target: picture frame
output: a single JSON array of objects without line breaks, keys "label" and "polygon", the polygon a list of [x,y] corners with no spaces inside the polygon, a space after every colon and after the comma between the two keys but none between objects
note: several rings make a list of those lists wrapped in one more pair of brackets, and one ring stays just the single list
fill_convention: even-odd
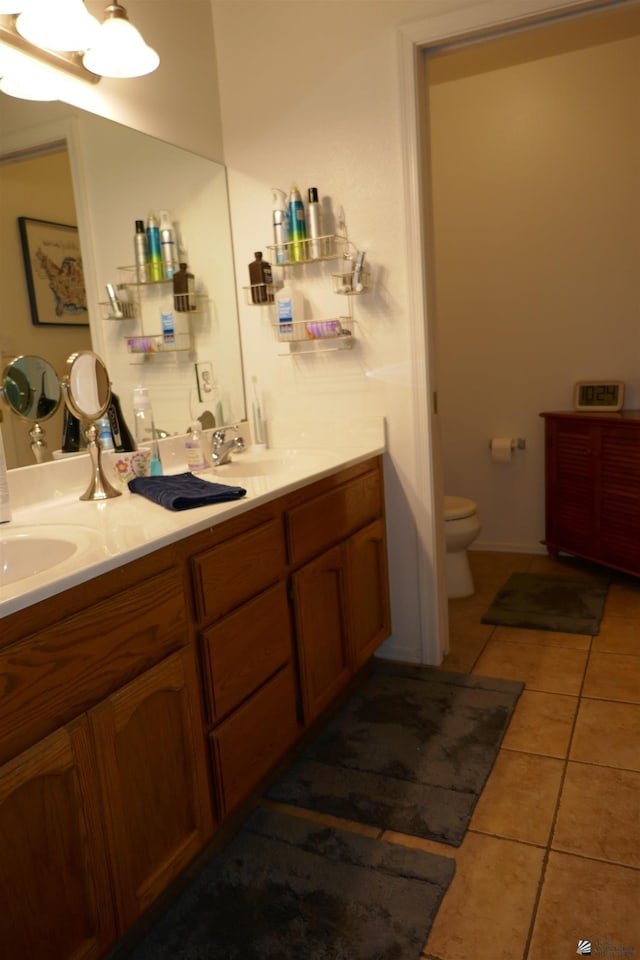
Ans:
[{"label": "picture frame", "polygon": [[35,326],[89,326],[89,317],[78,231],[77,227],[50,221],[18,216],[19,227],[32,322]]}]

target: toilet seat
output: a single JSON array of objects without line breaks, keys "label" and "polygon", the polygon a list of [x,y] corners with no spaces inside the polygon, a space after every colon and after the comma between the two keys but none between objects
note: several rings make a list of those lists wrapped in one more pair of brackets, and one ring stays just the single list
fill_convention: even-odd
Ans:
[{"label": "toilet seat", "polygon": [[445,521],[449,521],[463,519],[474,515],[477,510],[477,503],[469,498],[454,496],[444,496]]}]

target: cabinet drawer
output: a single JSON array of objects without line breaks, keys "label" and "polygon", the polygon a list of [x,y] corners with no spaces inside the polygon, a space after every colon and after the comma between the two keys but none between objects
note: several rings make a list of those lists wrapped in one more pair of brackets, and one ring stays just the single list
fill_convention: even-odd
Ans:
[{"label": "cabinet drawer", "polygon": [[196,607],[199,620],[213,620],[247,600],[274,582],[282,575],[285,565],[285,552],[281,520],[277,518],[266,522],[242,534],[223,542],[193,558],[192,568]]},{"label": "cabinet drawer", "polygon": [[288,664],[210,735],[221,813],[227,814],[249,795],[261,780],[293,744],[300,734],[300,727],[297,717],[297,686],[293,664]]},{"label": "cabinet drawer", "polygon": [[279,582],[202,633],[202,650],[205,673],[204,677],[208,718],[212,723],[226,715],[250,695],[281,667],[292,659],[292,642],[290,620],[285,584]]},{"label": "cabinet drawer", "polygon": [[168,570],[58,623],[2,650],[0,656],[0,762],[28,746],[80,714],[146,669],[188,642],[183,584],[180,570]]},{"label": "cabinet drawer", "polygon": [[377,469],[343,484],[288,511],[286,515],[289,562],[297,564],[319,553],[329,546],[345,538],[351,533],[380,516],[383,512],[381,475]]}]

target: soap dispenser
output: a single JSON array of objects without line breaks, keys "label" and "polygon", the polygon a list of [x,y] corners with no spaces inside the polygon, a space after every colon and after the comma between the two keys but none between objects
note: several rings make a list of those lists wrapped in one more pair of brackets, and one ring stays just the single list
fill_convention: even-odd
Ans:
[{"label": "soap dispenser", "polygon": [[208,469],[209,465],[206,460],[202,444],[201,425],[199,421],[194,421],[190,426],[185,443],[186,456],[188,469],[192,472],[200,472]]}]

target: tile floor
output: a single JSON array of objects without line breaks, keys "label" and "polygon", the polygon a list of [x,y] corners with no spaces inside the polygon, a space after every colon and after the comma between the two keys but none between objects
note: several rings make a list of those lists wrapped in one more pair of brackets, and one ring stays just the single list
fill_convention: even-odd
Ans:
[{"label": "tile floor", "polygon": [[[450,601],[450,651],[441,669],[525,681],[525,686],[493,770],[477,806],[467,835],[459,849],[386,831],[383,838],[456,858],[456,873],[442,903],[423,952],[423,960],[566,960],[577,955],[578,940],[591,940],[593,959],[640,958],[640,582],[620,575],[610,588],[598,637],[482,625],[480,621],[494,595],[512,572],[585,573],[585,566],[565,558],[476,552],[470,554],[476,590],[473,597]],[[378,830],[332,821],[376,837]]]},{"label": "tile floor", "polygon": [[575,956],[579,939],[591,939],[593,958],[635,957],[640,960],[640,582],[620,575],[610,588],[598,637],[482,625],[480,620],[496,592],[513,571],[572,574],[589,572],[584,565],[569,558],[470,552],[476,590],[474,597],[450,601],[450,652],[441,668],[474,674],[524,680],[526,684],[491,775],[478,804],[463,844],[455,851],[407,838],[401,840],[456,857],[457,872],[442,904],[423,953],[430,960],[564,960]]}]

